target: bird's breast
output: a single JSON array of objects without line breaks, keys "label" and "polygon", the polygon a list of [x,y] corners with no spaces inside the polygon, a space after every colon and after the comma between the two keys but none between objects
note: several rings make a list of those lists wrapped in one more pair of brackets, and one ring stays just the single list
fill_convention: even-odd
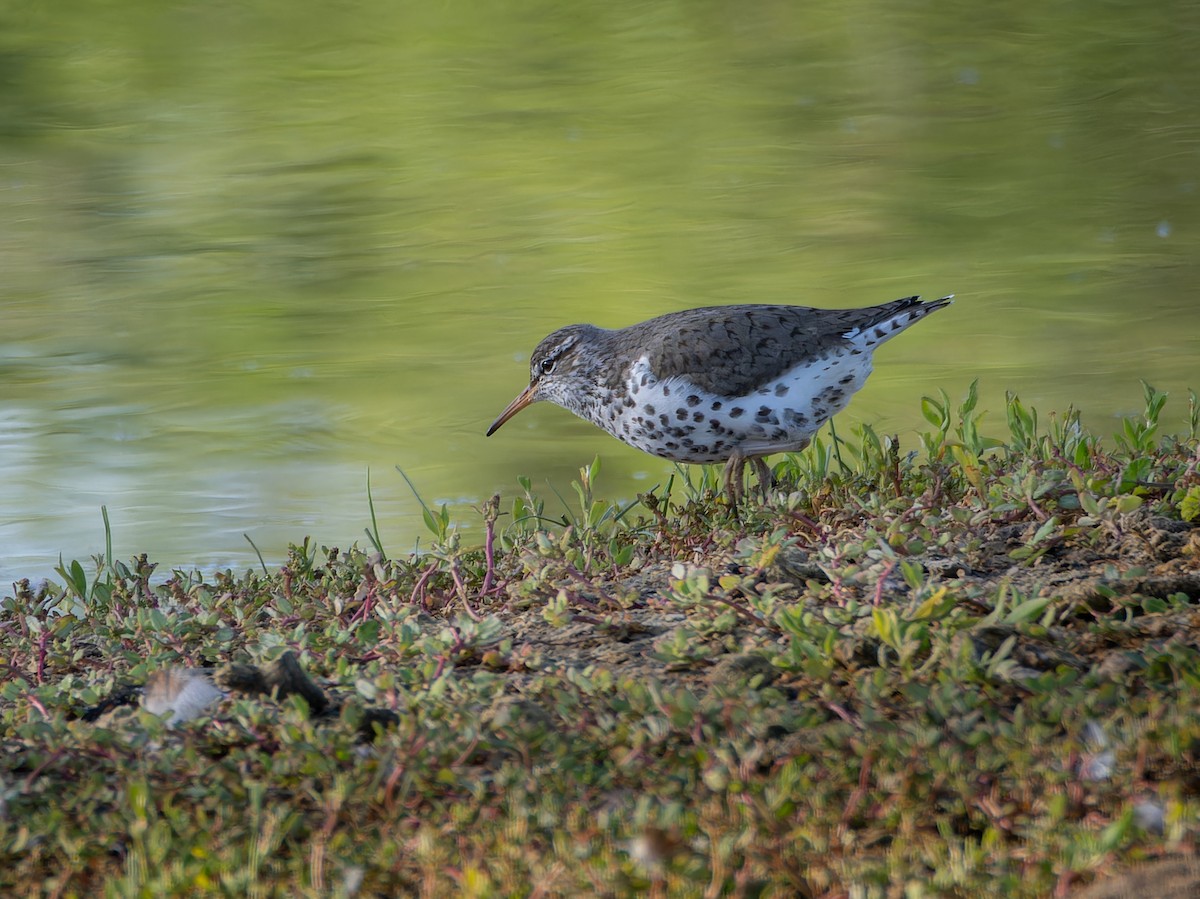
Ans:
[{"label": "bird's breast", "polygon": [[869,354],[855,355],[843,350],[795,367],[741,395],[726,396],[703,390],[682,376],[658,379],[645,358],[634,361],[624,382],[596,398],[595,404],[581,415],[628,444],[651,454],[681,462],[717,462],[726,460],[736,451],[766,447],[770,453],[802,448],[827,419],[846,406],[851,395],[861,387],[871,370]]}]

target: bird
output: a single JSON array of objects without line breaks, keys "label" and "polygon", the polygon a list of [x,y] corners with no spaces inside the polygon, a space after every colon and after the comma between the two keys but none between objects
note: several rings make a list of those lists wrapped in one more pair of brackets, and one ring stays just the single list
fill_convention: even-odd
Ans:
[{"label": "bird", "polygon": [[540,341],[530,357],[530,383],[500,414],[485,433],[490,437],[521,410],[539,401],[550,401],[594,424],[625,443],[656,456],[680,463],[725,463],[724,488],[734,508],[742,496],[745,466],[752,463],[765,496],[772,479],[764,457],[777,453],[802,451],[825,422],[844,408],[870,375],[875,348],[953,300],[952,295],[925,302],[912,296],[865,308],[829,309],[789,305],[749,304],[704,307],[674,312],[616,330],[578,323],[559,329]]}]

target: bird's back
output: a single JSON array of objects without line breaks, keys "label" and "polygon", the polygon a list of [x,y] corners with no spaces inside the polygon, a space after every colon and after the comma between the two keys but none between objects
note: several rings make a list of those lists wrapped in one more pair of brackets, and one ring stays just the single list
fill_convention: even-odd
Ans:
[{"label": "bird's back", "polygon": [[671,313],[608,334],[619,339],[610,343],[628,348],[632,360],[645,356],[652,372],[661,379],[680,377],[717,396],[737,397],[807,361],[820,359],[839,348],[867,352],[931,312],[948,304],[949,298],[927,303],[911,297],[872,307],[840,310],[784,305],[739,305],[700,308]]}]

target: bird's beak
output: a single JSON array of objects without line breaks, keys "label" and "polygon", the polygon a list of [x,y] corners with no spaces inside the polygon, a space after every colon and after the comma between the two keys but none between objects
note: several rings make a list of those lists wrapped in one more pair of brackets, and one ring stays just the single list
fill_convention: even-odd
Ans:
[{"label": "bird's beak", "polygon": [[532,383],[510,403],[488,429],[485,436],[490,436],[494,433],[511,418],[536,400],[535,387]]}]

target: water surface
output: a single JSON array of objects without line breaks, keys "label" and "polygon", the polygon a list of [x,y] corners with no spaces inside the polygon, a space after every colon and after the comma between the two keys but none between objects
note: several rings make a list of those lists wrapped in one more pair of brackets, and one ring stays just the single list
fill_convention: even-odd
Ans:
[{"label": "water surface", "polygon": [[1075,403],[1101,431],[1140,407],[1141,377],[1174,394],[1167,413],[1183,417],[1185,387],[1200,387],[1200,196],[1200,8],[1176,1],[1152,9],[1118,4],[1023,4],[959,9],[880,4],[533,2],[399,4],[354,0],[339,4],[7,4],[0,12],[0,579],[47,576],[60,555],[79,559],[104,548],[100,506],[108,506],[118,556],[146,551],[166,566],[246,566],[255,561],[246,533],[273,562],[304,535],[345,546],[367,525],[367,471],[388,549],[402,553],[421,533],[419,508],[393,466],[401,465],[430,502],[450,502],[458,515],[524,473],[568,493],[571,476],[598,452],[606,459],[601,489],[628,498],[670,470],[550,405],[532,408],[487,440],[485,427],[525,383],[528,352],[545,333],[577,320],[615,327],[688,306],[745,302],[861,306],[911,294],[957,294],[958,302],[879,351],[875,375],[841,419],[907,435],[920,425],[918,397],[941,388],[958,397],[976,376],[991,409],[1009,388],[1045,411]]}]

